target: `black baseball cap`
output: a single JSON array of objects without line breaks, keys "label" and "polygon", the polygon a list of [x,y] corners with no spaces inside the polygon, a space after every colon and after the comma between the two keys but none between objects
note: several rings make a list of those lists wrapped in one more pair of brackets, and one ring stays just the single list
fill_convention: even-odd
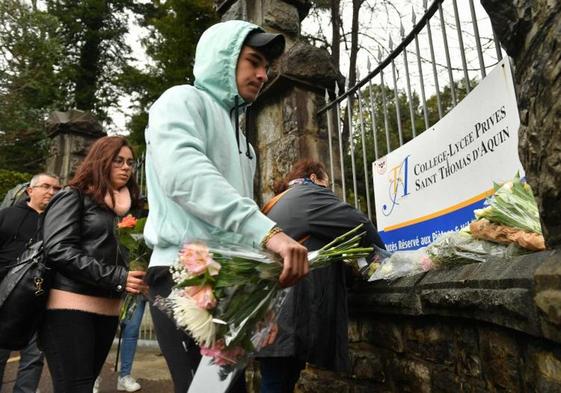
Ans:
[{"label": "black baseball cap", "polygon": [[272,61],[279,57],[284,52],[285,46],[285,39],[283,35],[278,33],[269,33],[258,30],[253,30],[247,37],[244,44],[256,49],[263,53],[267,59],[267,60]]}]

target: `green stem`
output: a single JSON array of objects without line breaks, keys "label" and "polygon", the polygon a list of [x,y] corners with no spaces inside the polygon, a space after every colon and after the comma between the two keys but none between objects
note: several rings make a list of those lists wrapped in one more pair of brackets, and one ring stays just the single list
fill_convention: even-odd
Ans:
[{"label": "green stem", "polygon": [[364,224],[359,224],[359,225],[350,231],[338,237],[320,249],[321,250],[319,251],[329,249],[332,245],[336,244],[340,241],[347,238],[351,235],[358,231],[358,230],[364,226]]}]

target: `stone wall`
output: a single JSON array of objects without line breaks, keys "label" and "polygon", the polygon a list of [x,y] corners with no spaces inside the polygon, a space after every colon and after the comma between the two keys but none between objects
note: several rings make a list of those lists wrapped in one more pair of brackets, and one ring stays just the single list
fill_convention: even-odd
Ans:
[{"label": "stone wall", "polygon": [[349,375],[337,374],[308,367],[303,373],[296,389],[300,393],[335,392],[340,393],[381,392],[561,392],[561,251],[532,254],[510,260],[468,265],[386,282],[362,283],[353,290],[350,301],[351,305],[350,344],[353,369]]}]

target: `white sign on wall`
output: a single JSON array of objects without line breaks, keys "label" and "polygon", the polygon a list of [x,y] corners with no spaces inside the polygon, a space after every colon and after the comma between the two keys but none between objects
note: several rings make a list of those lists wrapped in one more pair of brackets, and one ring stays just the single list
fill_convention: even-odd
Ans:
[{"label": "white sign on wall", "polygon": [[518,154],[518,130],[520,123],[510,64],[505,57],[479,85],[450,112],[435,125],[408,143],[373,163],[373,171],[377,224],[380,234],[388,249],[392,251],[418,248],[429,244],[445,232],[459,230],[474,218],[473,210],[482,206],[486,197],[492,193],[494,182],[502,182],[513,178],[517,171],[524,175]]}]

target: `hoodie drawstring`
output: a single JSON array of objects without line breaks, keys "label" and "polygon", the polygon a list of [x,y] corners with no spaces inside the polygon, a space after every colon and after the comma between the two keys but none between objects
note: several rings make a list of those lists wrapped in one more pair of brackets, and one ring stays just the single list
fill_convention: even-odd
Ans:
[{"label": "hoodie drawstring", "polygon": [[238,98],[239,97],[235,96],[235,100],[234,107],[232,110],[235,111],[235,126],[236,140],[239,154],[241,154],[241,151],[239,147],[239,127],[238,108]]},{"label": "hoodie drawstring", "polygon": [[[230,112],[230,117],[232,111],[235,111],[235,126],[236,140],[239,154],[243,153],[240,149],[240,143],[239,141],[240,137],[239,132],[240,134],[239,125],[239,116],[238,107],[239,109],[238,102],[238,96],[235,96],[235,100],[234,107]],[[253,158],[250,151],[250,145],[248,139],[246,135],[246,155],[250,160],[253,159]]]},{"label": "hoodie drawstring", "polygon": [[246,155],[251,161],[253,158],[250,151],[250,146],[248,136],[246,134]]}]

